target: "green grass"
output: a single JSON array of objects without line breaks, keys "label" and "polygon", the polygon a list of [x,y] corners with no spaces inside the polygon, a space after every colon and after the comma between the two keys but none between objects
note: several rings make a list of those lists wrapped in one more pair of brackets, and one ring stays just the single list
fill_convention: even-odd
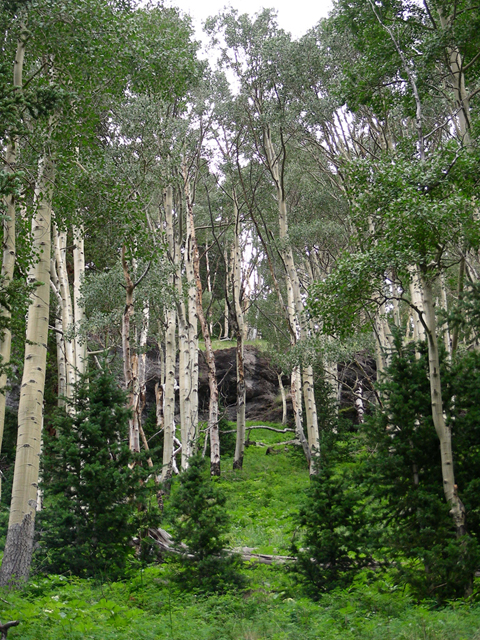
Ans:
[{"label": "green grass", "polygon": [[[304,598],[290,575],[280,566],[245,564],[244,570],[249,582],[248,589],[241,593],[212,596],[179,592],[170,579],[173,568],[168,563],[143,569],[132,567],[130,578],[122,582],[106,583],[55,576],[33,576],[24,592],[0,592],[0,621],[20,619],[21,625],[9,631],[8,640],[130,640],[135,637],[144,640],[480,640],[480,604],[457,602],[439,611],[429,603],[415,604],[406,590],[365,570],[350,589],[325,595],[316,603]],[[265,456],[265,448],[253,447],[247,448],[243,471],[231,472],[232,459],[222,460],[222,477],[217,481],[226,492],[233,525],[231,541],[234,547],[249,546],[261,553],[288,555],[293,526],[292,515],[298,507],[308,483],[308,473],[303,459],[294,452]],[[252,439],[272,444],[289,438],[266,430],[252,432]]]},{"label": "green grass", "polygon": [[328,594],[318,604],[293,595],[286,578],[279,579],[279,571],[268,567],[249,568],[252,586],[247,593],[207,597],[197,594],[180,594],[171,587],[168,579],[169,567],[165,565],[138,571],[127,582],[99,585],[86,580],[46,579],[34,580],[24,594],[2,593],[2,621],[19,618],[23,624],[9,631],[9,639],[36,640],[78,640],[87,638],[95,640],[129,640],[134,637],[146,640],[425,640],[480,640],[480,606],[458,603],[442,610],[432,610],[426,605],[413,606],[407,594],[384,582],[358,585],[348,591]]}]

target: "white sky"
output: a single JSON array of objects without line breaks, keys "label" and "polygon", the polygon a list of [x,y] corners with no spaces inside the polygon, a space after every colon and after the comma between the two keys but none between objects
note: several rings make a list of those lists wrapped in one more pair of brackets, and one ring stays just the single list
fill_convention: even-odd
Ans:
[{"label": "white sky", "polygon": [[177,7],[192,16],[199,37],[202,22],[208,17],[216,14],[226,6],[235,8],[241,13],[248,13],[252,15],[259,12],[264,7],[276,9],[278,14],[278,23],[280,27],[292,34],[294,38],[298,38],[317,23],[321,17],[326,17],[332,6],[332,0],[278,0],[258,2],[258,0],[166,0],[166,5]]}]

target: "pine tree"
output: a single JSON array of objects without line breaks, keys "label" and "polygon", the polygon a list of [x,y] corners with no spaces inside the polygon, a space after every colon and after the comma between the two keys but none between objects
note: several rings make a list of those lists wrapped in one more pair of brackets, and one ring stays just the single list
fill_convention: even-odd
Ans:
[{"label": "pine tree", "polygon": [[182,589],[197,589],[202,592],[220,592],[232,587],[242,587],[245,578],[239,573],[240,556],[226,552],[229,517],[225,506],[227,497],[215,486],[215,480],[209,477],[206,466],[206,460],[199,455],[189,459],[189,468],[180,475],[178,486],[173,489],[168,509],[173,528],[173,540],[181,552],[173,557],[173,561],[178,564],[179,570],[175,576]]},{"label": "pine tree", "polygon": [[67,403],[67,410],[60,410],[52,423],[57,435],[46,437],[43,465],[43,487],[45,494],[45,507],[41,514],[41,531],[37,558],[42,570],[60,573],[68,572],[80,576],[101,576],[115,577],[122,574],[133,551],[129,543],[142,527],[153,525],[156,518],[157,508],[148,508],[147,502],[150,494],[149,484],[146,480],[147,466],[141,467],[141,456],[130,452],[128,442],[128,426],[129,414],[124,393],[117,385],[112,375],[104,370],[89,373],[89,382],[84,378],[76,387],[74,401]]}]

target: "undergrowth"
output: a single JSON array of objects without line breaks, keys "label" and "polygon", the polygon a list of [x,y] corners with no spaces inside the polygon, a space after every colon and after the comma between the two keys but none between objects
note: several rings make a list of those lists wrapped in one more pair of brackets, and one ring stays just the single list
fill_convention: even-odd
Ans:
[{"label": "undergrowth", "polygon": [[[0,621],[19,619],[22,624],[9,630],[8,640],[129,640],[133,637],[146,640],[480,640],[480,605],[474,602],[457,601],[441,609],[437,608],[430,602],[416,603],[407,590],[399,587],[388,575],[380,577],[366,569],[359,574],[350,588],[326,593],[317,603],[305,598],[289,573],[280,565],[263,565],[245,562],[242,569],[248,583],[244,589],[223,594],[206,596],[199,592],[184,592],[177,587],[171,577],[176,567],[167,563],[143,568],[132,564],[128,577],[121,582],[103,582],[99,579],[82,579],[65,576],[33,576],[23,592],[0,592]],[[266,455],[266,448],[252,446],[247,449],[243,471],[231,472],[231,460],[222,460],[223,476],[216,481],[227,495],[227,505],[234,526],[230,541],[232,547],[250,547],[254,552],[288,555],[293,534],[292,515],[298,508],[308,483],[308,472],[301,458],[292,450],[275,455]],[[252,433],[251,440],[273,444],[287,439],[284,434],[258,430]]]}]

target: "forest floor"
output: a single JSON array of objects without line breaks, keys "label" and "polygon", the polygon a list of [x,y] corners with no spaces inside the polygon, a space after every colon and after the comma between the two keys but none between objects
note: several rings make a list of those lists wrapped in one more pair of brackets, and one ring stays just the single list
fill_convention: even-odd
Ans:
[{"label": "forest floor", "polygon": [[[243,592],[214,595],[181,592],[169,579],[172,569],[168,563],[132,569],[128,579],[120,582],[106,582],[58,576],[33,576],[26,589],[20,593],[3,591],[0,595],[0,621],[19,619],[20,625],[8,631],[8,640],[130,640],[134,638],[148,640],[480,640],[480,604],[458,601],[438,610],[431,602],[416,603],[406,591],[384,577],[372,580],[370,575],[362,574],[350,589],[326,594],[316,603],[305,597],[284,565],[263,565],[252,562],[243,566],[249,585]],[[292,516],[298,509],[309,481],[304,460],[294,451],[266,455],[266,448],[251,446],[247,450],[242,472],[231,472],[232,459],[224,458],[222,478],[217,481],[228,495],[228,507],[232,520],[231,546],[238,549],[247,548],[255,553],[289,555],[295,528]],[[272,444],[281,441],[283,436],[269,431],[256,431],[254,440]]]}]

